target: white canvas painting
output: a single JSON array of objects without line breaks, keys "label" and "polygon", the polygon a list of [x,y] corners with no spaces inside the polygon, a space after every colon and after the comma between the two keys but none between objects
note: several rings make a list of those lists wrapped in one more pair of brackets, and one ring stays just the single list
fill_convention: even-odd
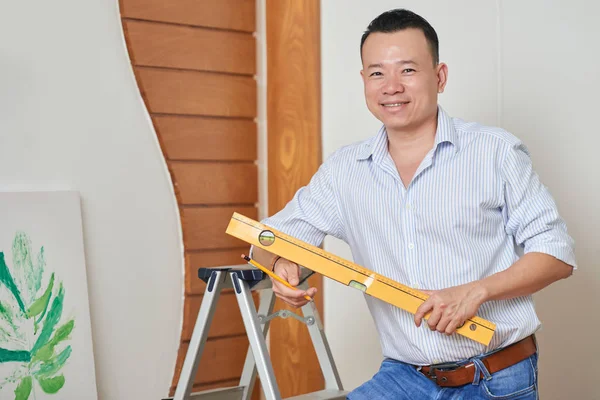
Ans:
[{"label": "white canvas painting", "polygon": [[51,192],[0,193],[0,400],[78,400],[97,399],[95,374],[82,229],[80,198],[77,192]]}]

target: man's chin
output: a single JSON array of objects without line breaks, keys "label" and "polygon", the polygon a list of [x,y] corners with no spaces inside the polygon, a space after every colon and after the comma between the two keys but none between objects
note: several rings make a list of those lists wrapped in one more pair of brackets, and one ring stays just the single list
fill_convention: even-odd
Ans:
[{"label": "man's chin", "polygon": [[388,131],[402,131],[410,128],[411,124],[410,125],[410,121],[404,120],[398,121],[400,120],[386,120],[388,121],[383,121],[383,123]]}]

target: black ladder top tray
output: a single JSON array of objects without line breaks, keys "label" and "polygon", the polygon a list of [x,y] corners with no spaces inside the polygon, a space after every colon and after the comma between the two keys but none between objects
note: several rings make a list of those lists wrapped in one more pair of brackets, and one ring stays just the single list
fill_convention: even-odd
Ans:
[{"label": "black ladder top tray", "polygon": [[208,282],[213,272],[220,271],[227,273],[232,272],[236,275],[238,279],[248,282],[249,287],[253,287],[268,276],[263,272],[257,269],[242,269],[227,267],[221,268],[218,267],[214,268],[198,268],[198,278],[208,284]]}]

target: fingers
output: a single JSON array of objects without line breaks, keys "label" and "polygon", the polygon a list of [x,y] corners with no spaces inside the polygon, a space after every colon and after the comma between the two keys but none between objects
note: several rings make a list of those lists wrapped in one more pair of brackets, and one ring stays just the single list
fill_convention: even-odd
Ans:
[{"label": "fingers", "polygon": [[308,301],[305,296],[313,297],[316,293],[317,289],[313,287],[305,291],[301,290],[297,290],[291,289],[287,287],[281,283],[277,281],[272,280],[272,284],[273,290],[277,297],[281,299],[285,302],[291,305],[296,307],[300,307],[308,303]]},{"label": "fingers", "polygon": [[450,335],[455,332],[456,328],[461,322],[460,318],[456,312],[453,308],[448,308],[445,304],[437,304],[434,306],[430,316],[427,322],[430,329],[438,332],[443,333]]},{"label": "fingers", "polygon": [[444,331],[445,334],[448,335],[452,335],[456,330],[457,329],[463,325],[464,325],[464,321],[461,321],[457,319],[450,322],[449,322]]},{"label": "fingers", "polygon": [[418,328],[419,327],[424,316],[431,309],[431,314],[426,322],[430,330],[434,330],[449,335],[455,332],[456,329],[462,322],[449,316],[444,314],[443,308],[439,306],[428,305],[415,315],[415,322]]},{"label": "fingers", "polygon": [[435,297],[430,297],[418,308],[415,314],[414,319],[416,326],[420,327],[422,321],[429,312],[430,314],[426,322],[429,329],[450,335],[455,332],[457,327],[463,323],[453,310],[447,307],[444,303],[440,303]]},{"label": "fingers", "polygon": [[427,299],[420,306],[415,314],[415,323],[417,327],[421,325],[422,319],[426,318],[429,329],[448,335],[452,335],[458,329],[464,325],[465,321],[475,315],[481,303],[475,301],[469,297],[472,292],[472,288],[467,285],[458,286],[436,291],[423,290],[422,292],[429,295]]},{"label": "fingers", "polygon": [[280,262],[284,265],[276,265],[276,274],[280,276],[289,283],[293,286],[298,285],[299,281],[300,267],[296,264],[290,262],[286,260],[288,262]]},{"label": "fingers", "polygon": [[442,316],[442,312],[439,307],[434,307],[430,317],[428,318],[427,323],[430,329],[432,330],[436,330],[437,326],[440,321]]},{"label": "fingers", "polygon": [[441,333],[444,333],[451,320],[450,316],[442,312],[439,320],[437,324],[435,324],[431,329],[436,330]]},{"label": "fingers", "polygon": [[[290,288],[275,279],[271,279],[273,291],[278,298],[294,307],[300,307],[308,303],[308,301],[305,296],[313,297],[318,292],[316,288],[312,287],[305,291]],[[287,260],[282,260],[277,263],[274,272],[285,281],[294,286],[298,285],[299,281],[299,274],[300,270],[298,265]]]},{"label": "fingers", "polygon": [[414,317],[414,321],[417,327],[420,327],[422,321],[425,315],[433,309],[433,302],[429,300],[427,300],[419,306],[416,312]]}]

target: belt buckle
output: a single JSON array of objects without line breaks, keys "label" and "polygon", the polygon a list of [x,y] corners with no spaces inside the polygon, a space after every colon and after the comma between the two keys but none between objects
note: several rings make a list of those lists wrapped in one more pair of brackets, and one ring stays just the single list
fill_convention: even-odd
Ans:
[{"label": "belt buckle", "polygon": [[429,378],[437,383],[437,377],[435,374],[435,370],[442,371],[451,371],[456,369],[460,367],[462,365],[461,364],[454,362],[447,362],[445,363],[434,364],[429,367],[429,369],[428,374]]},{"label": "belt buckle", "polygon": [[448,362],[444,363],[434,364],[430,366],[430,369],[435,369],[444,371],[448,371],[453,370],[459,368],[462,364],[455,362]]}]

